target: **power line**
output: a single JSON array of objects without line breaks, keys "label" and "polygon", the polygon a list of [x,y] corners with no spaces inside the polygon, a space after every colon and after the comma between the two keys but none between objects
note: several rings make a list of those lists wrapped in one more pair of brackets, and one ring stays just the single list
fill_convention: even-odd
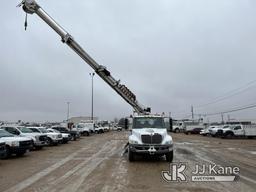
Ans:
[{"label": "power line", "polygon": [[225,111],[213,113],[207,113],[203,115],[205,116],[211,116],[223,114],[228,113],[230,113],[243,110],[252,108],[256,108],[256,103],[254,103],[249,105],[243,106],[242,106],[232,109]]},{"label": "power line", "polygon": [[210,102],[200,105],[199,105],[194,108],[201,108],[209,105],[214,104],[218,102],[222,101],[239,94],[245,92],[243,91],[249,90],[252,86],[256,86],[253,84],[256,83],[256,80],[254,80],[240,87],[227,92],[221,96],[216,97]]}]

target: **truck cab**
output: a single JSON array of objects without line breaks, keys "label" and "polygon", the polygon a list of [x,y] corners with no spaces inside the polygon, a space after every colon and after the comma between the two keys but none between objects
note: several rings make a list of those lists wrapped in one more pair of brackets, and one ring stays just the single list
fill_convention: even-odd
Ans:
[{"label": "truck cab", "polygon": [[164,122],[164,118],[162,116],[148,115],[139,115],[141,116],[136,116],[132,118],[132,127],[131,132],[129,138],[129,144],[128,151],[129,161],[133,161],[136,154],[137,155],[163,156],[165,155],[167,161],[172,163],[173,157],[173,141],[171,136],[167,133],[167,129]]}]

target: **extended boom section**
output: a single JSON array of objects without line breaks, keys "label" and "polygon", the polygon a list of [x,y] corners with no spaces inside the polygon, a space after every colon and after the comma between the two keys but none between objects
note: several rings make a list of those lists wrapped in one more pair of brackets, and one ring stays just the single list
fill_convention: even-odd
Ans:
[{"label": "extended boom section", "polygon": [[31,14],[35,13],[51,27],[55,32],[59,34],[63,43],[65,43],[77,53],[85,62],[89,64],[98,75],[108,84],[126,101],[132,106],[137,113],[141,113],[143,114],[148,113],[150,112],[150,108],[146,108],[139,104],[134,93],[133,93],[124,85],[120,84],[120,81],[111,76],[111,73],[107,70],[105,66],[100,65],[92,58],[83,49],[65,29],[64,29],[51,17],[39,6],[35,0],[23,0],[21,4],[25,12]]}]

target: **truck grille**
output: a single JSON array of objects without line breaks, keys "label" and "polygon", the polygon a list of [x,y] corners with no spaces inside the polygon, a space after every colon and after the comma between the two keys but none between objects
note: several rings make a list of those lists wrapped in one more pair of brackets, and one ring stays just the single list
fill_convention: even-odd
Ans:
[{"label": "truck grille", "polygon": [[218,135],[222,135],[223,134],[223,130],[219,129],[217,132]]},{"label": "truck grille", "polygon": [[45,135],[41,136],[39,136],[39,141],[47,141],[47,136]]},{"label": "truck grille", "polygon": [[162,136],[159,134],[155,134],[153,135],[141,135],[141,139],[143,143],[148,144],[161,144],[162,142]]},{"label": "truck grille", "polygon": [[19,143],[21,148],[22,147],[28,147],[32,145],[32,141],[28,141],[30,140],[26,141],[20,141]]}]

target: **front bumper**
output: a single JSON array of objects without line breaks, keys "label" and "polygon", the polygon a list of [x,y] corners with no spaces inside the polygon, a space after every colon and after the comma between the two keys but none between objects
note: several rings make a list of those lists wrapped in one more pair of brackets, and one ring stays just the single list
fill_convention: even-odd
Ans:
[{"label": "front bumper", "polygon": [[21,152],[25,152],[25,151],[33,149],[32,143],[31,145],[25,146],[14,147],[10,147],[10,151],[13,155],[14,154]]},{"label": "front bumper", "polygon": [[129,150],[134,153],[141,154],[158,155],[163,155],[171,151],[173,151],[173,146],[172,144],[166,145],[160,145],[152,144],[154,145],[146,144],[141,144],[143,145],[137,144],[129,144]]},{"label": "front bumper", "polygon": [[36,141],[35,143],[34,141],[34,146],[38,147],[42,147],[47,145],[47,142],[45,141]]}]

